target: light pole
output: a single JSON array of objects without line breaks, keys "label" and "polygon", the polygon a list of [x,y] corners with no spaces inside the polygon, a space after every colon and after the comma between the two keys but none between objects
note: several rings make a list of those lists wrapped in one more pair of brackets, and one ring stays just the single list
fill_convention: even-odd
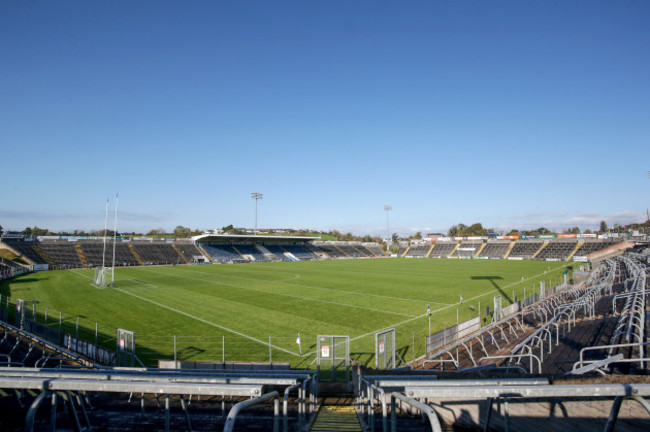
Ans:
[{"label": "light pole", "polygon": [[252,192],[251,194],[251,198],[256,200],[255,201],[255,225],[254,234],[257,234],[257,212],[258,200],[262,199],[263,198],[263,194],[258,192]]},{"label": "light pole", "polygon": [[387,236],[388,242],[390,245],[391,241],[389,226],[389,211],[393,210],[392,205],[385,204],[387,205],[384,205],[384,210],[386,211],[387,223]]}]

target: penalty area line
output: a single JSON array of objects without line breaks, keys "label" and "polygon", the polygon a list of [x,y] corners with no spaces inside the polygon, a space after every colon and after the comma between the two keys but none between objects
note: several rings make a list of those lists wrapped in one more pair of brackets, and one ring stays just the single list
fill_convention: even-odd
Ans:
[{"label": "penalty area line", "polygon": [[157,302],[138,295],[123,290],[115,287],[114,289],[128,295],[150,303],[160,307],[185,316],[203,323],[232,333],[266,346],[270,346],[270,347],[292,355],[298,357],[302,355],[268,343],[247,335],[228,328],[206,320],[183,311]]}]

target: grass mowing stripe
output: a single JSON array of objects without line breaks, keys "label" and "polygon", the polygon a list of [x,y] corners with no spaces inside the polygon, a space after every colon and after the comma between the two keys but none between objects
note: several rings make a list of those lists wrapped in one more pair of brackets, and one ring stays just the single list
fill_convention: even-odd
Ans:
[{"label": "grass mowing stripe", "polygon": [[[224,266],[123,267],[115,270],[115,289],[97,289],[91,286],[93,270],[55,271],[14,278],[0,283],[3,296],[39,301],[39,319],[43,318],[43,308],[49,307],[51,316],[62,310],[66,322],[74,327],[74,316],[82,316],[81,327],[91,330],[96,320],[111,332],[113,327],[129,328],[143,335],[152,335],[163,339],[141,339],[141,348],[153,359],[170,358],[173,353],[172,335],[188,338],[179,354],[181,360],[211,361],[222,355],[209,344],[220,332],[232,336],[225,356],[238,361],[264,361],[270,348],[278,352],[277,361],[290,361],[295,367],[307,365],[313,357],[317,334],[350,335],[353,358],[370,364],[374,355],[374,334],[392,327],[396,328],[397,344],[403,356],[422,354],[424,336],[443,328],[447,322],[456,323],[459,314],[452,309],[459,308],[461,321],[476,317],[477,301],[482,297],[491,304],[490,296],[515,292],[517,297],[539,290],[539,281],[545,280],[547,289],[562,281],[560,273],[566,263],[500,260],[481,260],[384,259],[378,260],[346,260],[315,262],[264,263]],[[303,340],[303,356],[298,355],[295,337],[299,332]],[[431,304],[433,313],[429,324],[425,314],[426,304]],[[389,311],[404,313],[392,318]],[[263,335],[274,334],[271,343]],[[463,294],[464,300],[459,306],[459,294]]]},{"label": "grass mowing stripe", "polygon": [[[335,289],[294,283],[288,283],[283,280],[273,280],[259,279],[233,275],[229,275],[199,271],[187,270],[182,268],[178,270],[194,273],[199,273],[214,276],[226,277],[238,279],[264,282],[274,284],[303,288],[328,291],[361,296],[365,296],[389,299],[390,300],[395,300],[416,302],[422,304],[428,304],[432,303],[437,304],[449,305],[449,303],[437,302],[426,300],[389,296],[352,291]],[[350,272],[353,273],[361,273],[366,274],[365,272]]]},{"label": "grass mowing stripe", "polygon": [[[269,346],[269,343],[260,340],[242,333],[203,319],[188,313],[157,302],[135,294],[123,290],[119,288],[113,288],[116,290],[123,293],[166,309],[180,314],[203,323],[229,332],[261,344],[265,346]],[[270,344],[271,347],[292,355],[300,358],[300,354],[292,352],[283,348]]]},{"label": "grass mowing stripe", "polygon": [[200,281],[204,283],[208,283],[213,285],[231,287],[251,291],[259,292],[271,295],[281,296],[298,299],[306,301],[323,303],[360,309],[376,312],[397,315],[411,317],[413,317],[413,315],[367,307],[362,306],[336,302],[326,300],[303,297],[289,294],[272,292],[258,289],[219,282],[204,280],[206,279],[188,277],[183,275],[179,275],[171,273],[163,273],[147,270],[150,273],[156,273],[168,276],[172,276],[183,279]]}]

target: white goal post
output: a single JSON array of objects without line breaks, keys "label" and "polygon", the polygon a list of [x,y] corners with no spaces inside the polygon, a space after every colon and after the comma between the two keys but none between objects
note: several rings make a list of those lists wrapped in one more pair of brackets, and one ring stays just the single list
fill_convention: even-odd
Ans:
[{"label": "white goal post", "polygon": [[92,285],[98,288],[103,288],[110,287],[112,284],[113,273],[111,267],[99,267],[95,269],[95,274]]}]

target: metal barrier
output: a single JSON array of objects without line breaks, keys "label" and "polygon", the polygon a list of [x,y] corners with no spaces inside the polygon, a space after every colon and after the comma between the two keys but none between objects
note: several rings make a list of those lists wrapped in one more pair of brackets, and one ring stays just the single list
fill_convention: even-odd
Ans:
[{"label": "metal barrier", "polygon": [[277,432],[279,428],[279,395],[277,391],[273,391],[256,398],[237,403],[230,411],[227,418],[225,426],[223,430],[225,432],[232,432],[236,418],[240,411],[249,407],[260,404],[272,398],[274,402],[274,432]]},{"label": "metal barrier", "polygon": [[[438,400],[443,399],[486,399],[490,407],[495,399],[503,399],[506,407],[505,422],[508,431],[508,415],[507,401],[512,399],[533,398],[555,399],[576,398],[611,397],[615,400],[607,422],[605,431],[612,431],[618,417],[622,401],[626,399],[632,399],[640,403],[650,415],[650,405],[644,398],[650,396],[650,384],[600,384],[578,385],[542,385],[526,385],[482,386],[444,387],[436,386],[424,387],[420,386],[408,387],[404,390],[404,398],[430,398]],[[485,430],[489,430],[491,409],[486,411]]]}]

